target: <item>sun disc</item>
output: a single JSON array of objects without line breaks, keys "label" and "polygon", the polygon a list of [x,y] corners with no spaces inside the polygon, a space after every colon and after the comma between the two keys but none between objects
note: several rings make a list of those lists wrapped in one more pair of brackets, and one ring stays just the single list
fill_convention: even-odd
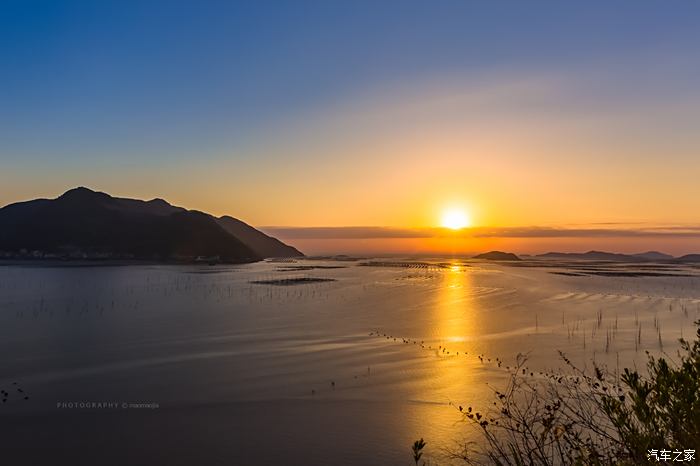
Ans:
[{"label": "sun disc", "polygon": [[470,226],[470,220],[466,212],[458,209],[451,209],[444,212],[443,214],[441,223],[443,227],[455,230],[458,230]]}]

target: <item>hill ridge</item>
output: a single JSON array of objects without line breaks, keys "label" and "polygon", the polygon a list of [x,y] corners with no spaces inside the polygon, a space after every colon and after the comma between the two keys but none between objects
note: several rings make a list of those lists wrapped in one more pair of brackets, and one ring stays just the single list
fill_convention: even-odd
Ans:
[{"label": "hill ridge", "polygon": [[172,260],[194,260],[200,256],[214,257],[227,262],[252,262],[267,257],[285,257],[302,255],[299,251],[263,233],[233,217],[242,233],[222,225],[219,219],[207,213],[175,206],[160,198],[148,200],[114,197],[106,193],[80,186],[69,190],[54,199],[38,199],[13,203],[0,209],[0,251],[6,257],[78,258]]}]

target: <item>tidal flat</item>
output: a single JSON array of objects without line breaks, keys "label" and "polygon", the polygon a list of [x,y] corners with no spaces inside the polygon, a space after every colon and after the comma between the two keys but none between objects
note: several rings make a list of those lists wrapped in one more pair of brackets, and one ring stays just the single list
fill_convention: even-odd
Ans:
[{"label": "tidal flat", "polygon": [[441,464],[449,464],[444,451],[478,438],[463,420],[456,406],[489,407],[495,390],[504,386],[518,353],[527,355],[528,376],[538,378],[564,369],[558,350],[580,366],[605,365],[612,373],[627,367],[644,368],[647,352],[674,357],[680,337],[693,338],[695,320],[700,319],[700,270],[693,266],[539,261],[514,264],[438,259],[432,261],[404,259],[346,262],[301,259],[295,264],[268,262],[231,266],[187,266],[141,265],[79,267],[20,264],[0,266],[0,386],[5,400],[0,407],[0,441],[7,464],[167,464],[358,465],[411,464],[410,444],[422,436],[428,444],[427,455]]}]

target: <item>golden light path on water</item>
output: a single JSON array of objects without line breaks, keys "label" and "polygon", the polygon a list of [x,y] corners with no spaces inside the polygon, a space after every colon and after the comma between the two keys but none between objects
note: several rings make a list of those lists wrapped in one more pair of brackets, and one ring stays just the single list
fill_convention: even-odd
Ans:
[{"label": "golden light path on water", "polygon": [[476,440],[476,431],[464,421],[458,410],[459,405],[487,406],[492,393],[486,383],[489,372],[479,360],[481,345],[478,338],[481,317],[479,294],[481,290],[475,285],[474,270],[456,261],[440,271],[438,282],[432,291],[427,318],[430,326],[431,348],[425,361],[426,368],[422,373],[422,380],[412,385],[414,389],[410,398],[421,401],[409,404],[410,425],[419,427],[413,435],[417,438],[424,436],[431,446],[433,457],[447,455],[446,450],[457,451],[464,442]]},{"label": "golden light path on water", "polygon": [[472,276],[469,270],[459,264],[455,263],[448,268],[448,272],[444,274],[442,286],[438,289],[438,301],[434,311],[435,321],[439,323],[438,334],[449,343],[458,342],[462,343],[474,336],[475,314],[472,307],[477,304],[473,299],[473,285]]}]

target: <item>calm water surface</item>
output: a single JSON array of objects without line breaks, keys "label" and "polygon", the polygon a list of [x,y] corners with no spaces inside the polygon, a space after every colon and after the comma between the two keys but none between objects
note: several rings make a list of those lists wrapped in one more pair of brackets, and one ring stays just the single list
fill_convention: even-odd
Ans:
[{"label": "calm water surface", "polygon": [[[528,353],[528,367],[537,372],[561,367],[556,350],[563,350],[579,364],[606,363],[611,368],[644,363],[644,350],[674,352],[680,336],[692,337],[694,320],[700,317],[700,279],[693,270],[683,270],[687,277],[612,277],[555,275],[546,267],[512,267],[474,262],[450,262],[443,267],[360,266],[355,262],[302,261],[292,264],[268,262],[238,266],[0,267],[0,388],[10,393],[0,408],[0,449],[11,464],[199,464],[410,465],[412,441],[423,436],[428,443],[428,456],[445,465],[444,451],[476,438],[471,428],[462,422],[456,405],[484,408],[493,403],[493,390],[506,385],[506,365],[512,365],[518,353]],[[282,286],[250,282],[283,278],[331,278],[335,281]]]}]

